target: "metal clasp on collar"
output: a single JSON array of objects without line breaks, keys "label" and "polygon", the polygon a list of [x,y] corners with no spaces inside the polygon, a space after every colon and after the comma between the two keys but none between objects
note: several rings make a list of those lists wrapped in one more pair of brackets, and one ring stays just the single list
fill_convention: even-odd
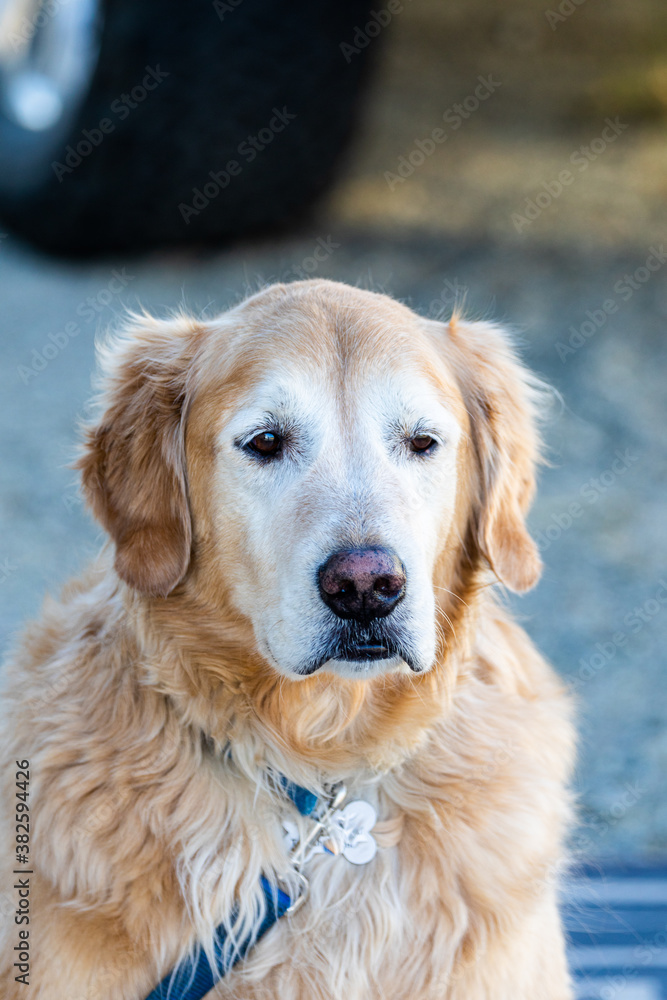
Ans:
[{"label": "metal clasp on collar", "polygon": [[302,872],[297,870],[296,874],[298,882],[298,893],[297,895],[285,912],[288,917],[297,912],[306,901],[310,892],[310,884],[307,878]]},{"label": "metal clasp on collar", "polygon": [[305,836],[299,839],[294,843],[290,852],[290,859],[297,871],[309,860],[321,834],[328,831],[331,818],[333,814],[343,803],[347,795],[347,791],[345,786],[342,782],[333,787],[327,799],[315,811],[311,828]]},{"label": "metal clasp on collar", "polygon": [[304,837],[300,837],[297,825],[289,822],[284,824],[290,848],[290,859],[300,882],[301,892],[288,911],[292,913],[302,905],[309,893],[309,883],[302,870],[303,866],[316,854],[342,855],[351,864],[364,865],[373,859],[378,848],[371,832],[377,820],[376,810],[368,801],[356,800],[341,808],[347,796],[347,790],[342,782],[333,787],[327,799],[314,812],[312,826]]},{"label": "metal clasp on collar", "polygon": [[308,898],[310,887],[309,881],[301,869],[317,850],[320,836],[328,830],[329,822],[333,814],[343,803],[348,793],[344,783],[340,782],[333,787],[328,797],[322,805],[318,807],[313,817],[312,825],[304,837],[300,837],[294,842],[293,836],[297,831],[296,825],[286,825],[286,833],[292,842],[289,856],[299,883],[299,893],[286,912],[291,915],[298,911]]}]

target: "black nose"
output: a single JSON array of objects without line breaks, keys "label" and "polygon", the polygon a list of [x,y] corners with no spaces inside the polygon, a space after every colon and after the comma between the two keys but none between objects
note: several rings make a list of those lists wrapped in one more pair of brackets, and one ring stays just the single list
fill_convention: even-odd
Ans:
[{"label": "black nose", "polygon": [[322,598],[335,614],[342,618],[350,618],[363,622],[388,615],[404,596],[406,581],[405,567],[395,554],[383,548],[361,548],[335,552],[319,569],[319,585]]}]

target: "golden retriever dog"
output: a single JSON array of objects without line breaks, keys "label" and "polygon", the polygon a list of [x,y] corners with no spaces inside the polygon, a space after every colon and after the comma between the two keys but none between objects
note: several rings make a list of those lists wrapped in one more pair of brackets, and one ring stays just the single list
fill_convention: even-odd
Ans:
[{"label": "golden retriever dog", "polygon": [[[557,905],[558,877],[571,808],[567,784],[574,754],[571,709],[563,685],[494,595],[494,581],[520,593],[537,583],[541,561],[523,520],[533,495],[544,390],[518,361],[505,331],[489,323],[429,321],[384,295],[318,279],[268,287],[215,319],[135,317],[103,350],[100,417],[88,427],[79,463],[86,500],[110,539],[97,562],[32,625],[5,667],[1,725],[3,820],[0,994],[4,1000],[142,1000],[189,962],[206,961],[224,974],[206,996],[242,1000],[564,1000],[572,996]],[[295,908],[259,934],[280,891]],[[313,795],[315,812],[301,809],[290,789]],[[225,963],[216,950],[216,928],[224,929]],[[172,981],[171,997],[191,996]]]}]

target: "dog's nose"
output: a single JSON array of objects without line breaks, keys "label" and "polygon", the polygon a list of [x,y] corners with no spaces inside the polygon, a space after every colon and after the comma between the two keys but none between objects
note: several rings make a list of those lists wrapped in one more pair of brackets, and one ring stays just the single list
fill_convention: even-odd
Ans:
[{"label": "dog's nose", "polygon": [[343,550],[333,554],[319,569],[319,585],[322,598],[337,616],[364,621],[388,615],[403,597],[405,592],[406,578],[405,568],[395,553],[380,547]]}]

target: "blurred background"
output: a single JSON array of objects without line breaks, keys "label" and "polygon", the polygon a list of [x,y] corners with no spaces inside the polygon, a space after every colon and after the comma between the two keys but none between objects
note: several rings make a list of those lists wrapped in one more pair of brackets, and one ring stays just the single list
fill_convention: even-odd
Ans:
[{"label": "blurred background", "polygon": [[161,311],[181,304],[210,316],[266,282],[320,276],[388,292],[429,317],[446,317],[458,301],[470,317],[499,319],[516,330],[526,361],[562,393],[546,430],[550,459],[530,521],[547,566],[538,590],[513,603],[525,626],[579,698],[581,747],[576,783],[582,821],[571,848],[590,885],[579,890],[570,922],[573,966],[581,973],[580,997],[646,1000],[667,996],[667,817],[667,697],[663,664],[667,627],[667,582],[664,449],[667,264],[667,7],[658,0],[449,0],[395,0],[372,7],[359,3],[291,5],[255,0],[179,3],[55,0],[39,3],[0,1],[0,274],[1,432],[0,640],[5,649],[20,624],[96,550],[100,535],[83,510],[69,462],[91,387],[95,338],[130,305]]}]

